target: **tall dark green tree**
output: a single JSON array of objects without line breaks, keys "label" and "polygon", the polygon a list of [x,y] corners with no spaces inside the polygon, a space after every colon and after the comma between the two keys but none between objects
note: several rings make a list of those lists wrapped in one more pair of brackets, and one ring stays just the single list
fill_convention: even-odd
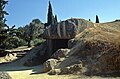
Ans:
[{"label": "tall dark green tree", "polygon": [[96,23],[99,23],[99,19],[97,14],[96,17]]},{"label": "tall dark green tree", "polygon": [[8,26],[5,24],[6,20],[4,17],[6,17],[4,16],[9,14],[5,11],[4,10],[5,6],[8,2],[9,1],[2,0],[0,0],[0,32],[3,31],[5,26]]},{"label": "tall dark green tree", "polygon": [[91,19],[88,20],[91,21]]},{"label": "tall dark green tree", "polygon": [[54,22],[54,24],[57,24],[58,23],[57,19],[57,15],[55,15]]},{"label": "tall dark green tree", "polygon": [[[5,15],[9,15],[8,14],[5,10],[4,12],[5,5],[9,2],[8,1],[2,0],[0,0],[0,48],[2,46],[4,42],[7,37],[7,32],[9,29],[9,27],[4,23],[6,22]],[[7,29],[4,28],[7,27]]]},{"label": "tall dark green tree", "polygon": [[54,23],[54,18],[52,10],[52,7],[50,1],[49,2],[48,10],[47,21],[47,26],[55,24]]},{"label": "tall dark green tree", "polygon": [[[6,20],[5,15],[9,15],[8,14],[5,10],[4,11],[6,4],[9,2],[5,0],[0,0],[0,48],[6,48],[6,42],[7,44],[8,40],[11,40],[15,34],[15,28],[14,30],[15,25],[13,26],[11,27],[13,28],[9,28],[9,26],[4,22],[8,21]],[[8,42],[8,44],[9,44],[9,43]]]}]

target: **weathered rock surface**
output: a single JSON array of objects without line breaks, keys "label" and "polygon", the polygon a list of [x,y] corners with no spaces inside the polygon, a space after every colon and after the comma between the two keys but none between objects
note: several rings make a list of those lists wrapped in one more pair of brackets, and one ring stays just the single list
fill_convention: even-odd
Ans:
[{"label": "weathered rock surface", "polygon": [[58,69],[53,69],[48,72],[49,75],[58,75],[71,74],[78,74],[82,73],[82,68],[83,68],[82,64],[73,64],[75,65],[71,65],[71,66]]},{"label": "weathered rock surface", "polygon": [[71,50],[69,49],[60,49],[56,51],[51,57],[52,58],[58,59],[63,58],[65,58],[69,52]]},{"label": "weathered rock surface", "polygon": [[[116,22],[102,23],[93,23],[93,25],[91,27],[87,28],[80,32],[80,30],[78,33],[73,39],[69,41],[69,48],[71,48],[65,59],[59,63],[58,68],[62,69],[64,69],[60,71],[65,73],[62,74],[69,72],[70,68],[70,66],[75,64],[79,64],[79,61],[82,61],[83,63],[83,67],[85,67],[87,68],[85,72],[92,72],[93,74],[95,73],[91,71],[96,71],[98,73],[107,73],[120,72],[120,40],[120,21],[114,21]],[[73,69],[75,69],[74,66]],[[60,53],[59,51],[58,53]]]},{"label": "weathered rock surface", "polygon": [[62,68],[61,69],[61,73],[59,73],[60,75],[65,74],[77,74],[82,73],[82,71],[83,65],[81,64],[75,64],[68,67]]},{"label": "weathered rock surface", "polygon": [[92,27],[93,25],[93,23],[89,21],[83,19],[79,19],[74,18],[70,19],[69,19],[65,21],[61,21],[61,22],[55,25],[48,26],[44,32],[43,34],[43,38],[48,39],[69,39],[74,38],[74,37],[85,29],[89,27]]},{"label": "weathered rock surface", "polygon": [[42,64],[48,59],[48,57],[47,53],[48,55],[47,50],[46,42],[41,45],[32,49],[25,57],[19,60],[20,61],[25,61],[23,62],[22,62],[24,66],[33,66],[37,65]]},{"label": "weathered rock surface", "polygon": [[71,38],[68,42],[68,47],[70,50],[73,46],[74,48],[74,46],[76,43],[76,42],[74,38],[72,40]]},{"label": "weathered rock surface", "polygon": [[53,69],[49,71],[48,74],[51,75],[59,75],[61,73],[61,69]]},{"label": "weathered rock surface", "polygon": [[43,63],[43,72],[47,72],[51,70],[55,69],[55,67],[57,64],[58,60],[54,59],[48,59],[47,61]]},{"label": "weathered rock surface", "polygon": [[12,79],[9,75],[8,73],[4,72],[0,72],[0,79]]},{"label": "weathered rock surface", "polygon": [[[113,48],[106,50],[108,51],[103,52],[105,53],[101,55],[97,60],[96,66],[97,65],[100,72],[104,72],[109,73],[118,72],[119,74],[120,70],[120,47],[117,47],[116,46],[112,47]],[[102,67],[101,65],[102,63]]]},{"label": "weathered rock surface", "polygon": [[28,52],[24,57],[12,63],[11,64],[11,65],[15,65],[16,64],[18,66],[24,66],[22,65],[26,66],[30,66],[28,67],[33,66],[34,66],[42,64],[49,58],[47,50],[47,46],[45,41],[44,43],[39,46],[35,47]]}]

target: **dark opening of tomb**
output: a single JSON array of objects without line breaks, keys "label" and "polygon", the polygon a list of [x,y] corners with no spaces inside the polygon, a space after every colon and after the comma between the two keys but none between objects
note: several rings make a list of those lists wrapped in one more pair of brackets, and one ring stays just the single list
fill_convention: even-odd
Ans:
[{"label": "dark opening of tomb", "polygon": [[7,54],[7,52],[3,50],[0,50],[0,57],[5,57]]},{"label": "dark opening of tomb", "polygon": [[70,39],[55,39],[53,40],[52,41],[52,51],[53,53],[59,49],[64,48],[68,48],[68,40]]}]

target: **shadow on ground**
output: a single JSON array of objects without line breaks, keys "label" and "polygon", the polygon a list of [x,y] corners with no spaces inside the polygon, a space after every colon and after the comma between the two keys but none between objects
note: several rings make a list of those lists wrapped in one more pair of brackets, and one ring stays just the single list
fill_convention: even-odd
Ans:
[{"label": "shadow on ground", "polygon": [[0,64],[0,71],[4,71],[8,72],[13,71],[20,71],[31,70],[33,72],[30,74],[35,74],[40,73],[42,69],[42,65],[34,66],[30,67],[22,66],[17,66],[12,64],[11,66],[11,63],[6,63],[4,64]]}]

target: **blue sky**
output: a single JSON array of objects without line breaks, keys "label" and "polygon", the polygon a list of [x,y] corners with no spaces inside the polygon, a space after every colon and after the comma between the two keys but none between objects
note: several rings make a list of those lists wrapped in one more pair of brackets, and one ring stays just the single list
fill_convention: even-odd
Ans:
[{"label": "blue sky", "polygon": [[[64,20],[68,19],[72,17],[79,18],[83,18],[87,20],[90,18],[94,23],[95,21],[95,15],[98,15],[100,20],[100,22],[107,22],[112,21],[116,19],[120,19],[120,0],[50,0],[52,5],[53,10],[54,14],[57,14],[58,18],[58,20]],[[38,18],[44,23],[46,22],[48,6],[48,2],[49,0],[8,0],[9,2],[7,6],[6,4],[6,9],[5,9],[9,14],[10,15],[6,16],[7,20],[7,22],[6,22],[9,26],[16,25],[17,27],[26,25],[27,24],[32,21],[32,19]]]}]

